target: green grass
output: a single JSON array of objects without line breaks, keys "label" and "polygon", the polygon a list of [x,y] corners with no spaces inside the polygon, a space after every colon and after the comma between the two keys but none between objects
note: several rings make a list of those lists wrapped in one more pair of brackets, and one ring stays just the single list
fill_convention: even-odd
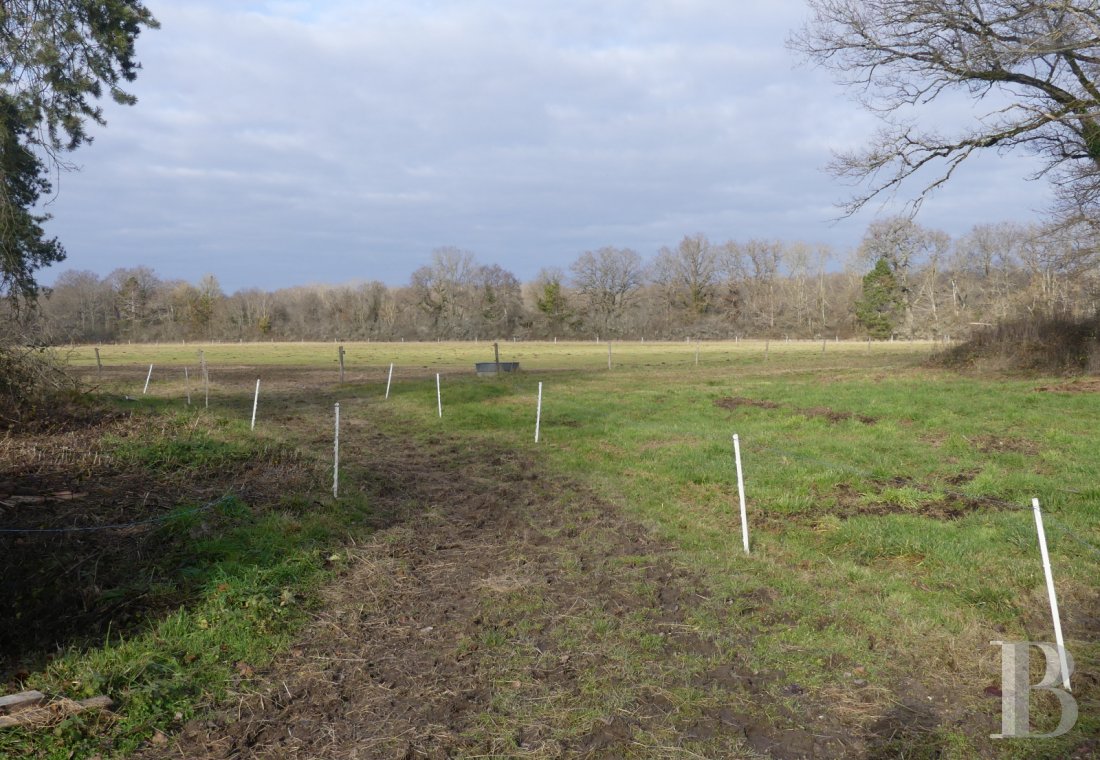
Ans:
[{"label": "green grass", "polygon": [[190,431],[185,437],[166,436],[150,441],[139,441],[107,437],[105,441],[115,459],[124,464],[135,465],[158,471],[168,471],[180,468],[212,468],[247,461],[257,455],[255,448],[243,443],[215,439],[207,430]]},{"label": "green grass", "polygon": [[[234,496],[209,506],[182,504],[154,527],[163,555],[149,559],[143,575],[109,590],[103,599],[135,597],[150,609],[149,622],[126,633],[108,631],[102,642],[88,646],[75,645],[25,680],[24,687],[76,699],[107,693],[119,702],[117,719],[108,720],[96,713],[76,714],[50,730],[3,729],[0,733],[0,757],[60,758],[125,755],[143,745],[156,731],[169,732],[223,697],[244,672],[266,666],[308,619],[320,585],[346,560],[341,546],[368,510],[360,498],[343,499],[340,503],[293,494],[261,509]],[[290,455],[285,441],[243,435],[246,426],[215,417],[157,416],[161,425],[128,431],[127,437],[106,437],[102,446],[116,466],[138,466],[151,473],[207,474],[251,460],[271,462]]]},{"label": "green grass", "polygon": [[[1100,732],[1095,685],[1100,652],[1086,624],[1097,615],[1095,581],[1100,572],[1100,489],[1094,483],[1100,464],[1100,406],[1092,395],[1036,392],[1058,379],[964,377],[921,367],[929,344],[873,344],[770,343],[702,344],[698,366],[693,344],[614,344],[609,372],[606,344],[502,344],[502,360],[520,361],[525,372],[500,378],[475,378],[471,364],[491,357],[491,344],[347,344],[349,381],[339,392],[388,404],[417,436],[440,430],[538,452],[561,477],[587,481],[676,547],[678,560],[704,576],[714,598],[730,600],[727,613],[707,612],[698,624],[712,635],[747,624],[756,632],[743,656],[756,668],[781,671],[825,701],[847,698],[846,673],[858,667],[872,684],[891,690],[909,676],[946,682],[977,718],[960,732],[946,726],[928,741],[951,758],[993,753],[1056,757],[1066,743],[990,745],[997,706],[981,690],[1000,678],[992,638],[1053,640],[1029,501],[1042,499],[1069,647],[1078,663],[1081,716],[1072,738]],[[48,678],[55,685],[121,669],[136,687],[158,683],[148,711],[127,711],[127,727],[113,732],[120,748],[145,736],[172,709],[219,697],[237,659],[261,662],[299,618],[277,602],[286,588],[296,595],[324,577],[317,550],[341,530],[347,517],[330,510],[296,517],[303,527],[287,538],[284,524],[248,532],[272,541],[271,556],[248,540],[219,539],[205,546],[204,567],[228,574],[208,582],[240,590],[209,594],[140,638],[57,663]],[[294,367],[336,370],[336,348],[328,344],[233,344],[204,347],[211,366]],[[556,633],[562,642],[603,642],[625,672],[659,655],[660,643],[596,614]],[[142,365],[194,366],[195,346],[109,346],[101,350],[114,382],[143,383]],[[239,455],[230,444],[197,437],[184,443],[167,442],[133,454],[151,468]],[[742,553],[730,435],[740,434],[752,535],[752,554]],[[991,505],[949,520],[936,511],[945,498],[984,499]],[[165,664],[164,651],[198,653],[192,635],[216,662],[196,676],[185,655]],[[152,404],[179,404],[182,377],[155,385]],[[488,628],[477,645],[503,654],[510,642],[502,630]],[[541,444],[533,443],[536,386],[544,381]],[[779,406],[718,408],[716,399],[738,396]],[[391,398],[381,401],[389,361],[398,364]],[[225,410],[240,427],[244,389]],[[77,348],[73,360],[95,371],[91,348]],[[443,417],[437,417],[434,377],[442,371]],[[501,606],[517,617],[524,602],[515,598]],[[745,603],[765,589],[766,604]],[[578,724],[595,718],[579,707]],[[177,693],[163,684],[185,683]]]},{"label": "green grass", "polygon": [[[821,664],[832,660],[861,665],[889,684],[913,672],[939,671],[956,682],[979,708],[982,687],[999,679],[997,664],[983,650],[995,638],[1053,640],[1030,500],[1038,496],[1044,505],[1053,564],[1066,621],[1067,641],[1082,673],[1097,673],[1100,651],[1085,622],[1096,614],[1095,578],[1100,575],[1100,498],[1093,478],[1100,464],[1094,431],[1100,428],[1100,407],[1089,394],[1040,393],[1035,388],[1058,380],[966,378],[919,367],[920,353],[870,356],[849,350],[847,366],[835,366],[825,354],[750,360],[736,353],[721,366],[667,368],[651,361],[615,370],[560,374],[534,371],[500,381],[452,378],[444,387],[444,418],[435,420],[434,383],[409,384],[391,400],[403,413],[444,429],[533,449],[536,383],[545,381],[540,451],[565,474],[587,480],[680,547],[682,560],[703,572],[716,592],[735,598],[758,584],[779,592],[772,624],[760,619],[768,635],[755,638],[754,659],[826,694],[839,686],[840,673]],[[741,437],[754,549],[748,558],[741,553],[730,437],[735,431]],[[948,495],[988,501],[991,505],[950,520],[937,514],[936,505]],[[842,492],[882,514],[833,517]],[[776,403],[775,409],[742,406],[728,412],[712,402],[729,395]],[[1098,715],[1083,707],[1075,737],[1100,730]],[[869,425],[854,417],[832,422],[814,411],[823,409],[875,418]],[[1097,694],[1087,689],[1078,698],[1095,709]],[[963,740],[944,734],[945,748]],[[979,728],[970,738],[984,746]]]}]

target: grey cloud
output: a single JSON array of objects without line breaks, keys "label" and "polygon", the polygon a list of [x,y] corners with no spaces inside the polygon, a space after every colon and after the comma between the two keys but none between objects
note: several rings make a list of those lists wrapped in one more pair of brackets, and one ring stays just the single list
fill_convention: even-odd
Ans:
[{"label": "grey cloud", "polygon": [[[698,230],[716,238],[760,236],[856,244],[869,216],[830,226],[831,204],[845,189],[820,172],[832,148],[855,145],[873,126],[820,72],[795,67],[782,42],[803,11],[800,1],[768,5],[711,1],[528,4],[500,2],[150,2],[164,28],[143,35],[139,51],[145,67],[134,88],[140,102],[133,109],[107,108],[110,125],[77,157],[85,171],[62,178],[52,229],[70,249],[69,266],[107,271],[117,266],[149,265],[165,276],[193,279],[213,271],[228,289],[372,277],[398,284],[439,245],[457,244],[528,278],[543,265],[565,266],[582,251],[608,244],[632,246],[645,255]],[[1006,178],[1008,164],[986,163],[927,207],[924,222],[962,232],[973,222],[1004,218],[1041,205],[1042,189]],[[1004,192],[979,203],[973,192],[960,204],[957,194],[994,175]]]}]

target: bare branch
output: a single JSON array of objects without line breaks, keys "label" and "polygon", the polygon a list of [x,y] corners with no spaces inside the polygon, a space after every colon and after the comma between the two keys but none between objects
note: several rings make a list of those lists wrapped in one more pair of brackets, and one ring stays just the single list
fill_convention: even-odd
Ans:
[{"label": "bare branch", "polygon": [[[1094,0],[810,0],[813,18],[789,40],[789,45],[813,62],[834,72],[839,82],[856,90],[863,105],[882,119],[884,125],[861,151],[836,155],[829,170],[864,188],[841,206],[850,215],[884,192],[893,193],[915,175],[932,172],[932,178],[924,180],[911,204],[916,208],[927,194],[944,184],[961,163],[976,153],[992,148],[1002,151],[1023,148],[1046,161],[1039,175],[1078,180],[1100,171],[1100,13]],[[976,101],[992,96],[1007,99],[1011,104],[950,136],[919,128],[904,119],[915,109],[955,91],[965,93]]]}]

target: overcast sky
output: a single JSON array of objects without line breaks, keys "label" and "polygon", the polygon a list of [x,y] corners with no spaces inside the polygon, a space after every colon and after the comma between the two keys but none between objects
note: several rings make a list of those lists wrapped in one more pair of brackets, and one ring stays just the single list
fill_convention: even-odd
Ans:
[{"label": "overcast sky", "polygon": [[[543,266],[567,267],[580,253],[607,245],[632,247],[646,258],[698,231],[717,241],[765,238],[829,243],[842,252],[855,246],[879,207],[835,224],[836,204],[849,192],[822,170],[834,149],[859,145],[876,123],[828,75],[800,63],[784,42],[807,12],[801,0],[761,3],[724,0],[563,0],[539,4],[520,0],[339,0],[292,2],[229,0],[148,0],[163,28],[142,33],[136,107],[106,107],[108,127],[94,129],[95,142],[71,156],[82,170],[59,177],[49,230],[67,247],[69,259],[41,277],[47,284],[63,269],[86,269],[105,275],[117,267],[150,266],[162,277],[191,280],[213,273],[226,290],[373,279],[400,285],[441,246],[458,246],[529,281]],[[1031,219],[1048,201],[1047,187],[1024,179],[1035,166],[1026,156],[990,157],[966,168],[922,209],[917,221],[959,236],[976,223]]]}]

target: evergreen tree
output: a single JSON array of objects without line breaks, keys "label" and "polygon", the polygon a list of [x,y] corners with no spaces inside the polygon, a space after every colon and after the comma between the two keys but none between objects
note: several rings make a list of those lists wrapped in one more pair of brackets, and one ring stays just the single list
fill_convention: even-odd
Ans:
[{"label": "evergreen tree", "polygon": [[64,249],[56,239],[46,239],[42,225],[50,216],[33,212],[41,195],[50,193],[51,186],[47,179],[45,164],[27,146],[30,130],[10,97],[0,93],[0,295],[11,294],[32,300],[38,292],[33,274],[36,269],[65,259]]},{"label": "evergreen tree", "polygon": [[855,305],[856,318],[872,338],[883,339],[890,337],[894,330],[899,311],[903,303],[902,294],[893,271],[886,258],[879,258],[870,272],[864,276],[862,283],[862,295]]},{"label": "evergreen tree", "polygon": [[0,4],[0,224],[0,295],[32,301],[37,294],[34,271],[64,258],[64,250],[56,239],[46,239],[41,225],[49,216],[34,211],[42,195],[49,193],[48,171],[70,167],[61,159],[62,154],[92,141],[85,128],[87,120],[104,125],[102,110],[96,103],[106,89],[117,104],[134,104],[135,98],[120,86],[134,79],[139,66],[134,56],[134,45],[142,27],[157,27],[156,20],[141,0],[3,0]]},{"label": "evergreen tree", "polygon": [[561,276],[555,271],[544,271],[540,275],[540,282],[537,283],[538,289],[535,296],[535,306],[544,317],[551,337],[559,337],[563,332],[565,326],[572,314],[561,280]]}]

